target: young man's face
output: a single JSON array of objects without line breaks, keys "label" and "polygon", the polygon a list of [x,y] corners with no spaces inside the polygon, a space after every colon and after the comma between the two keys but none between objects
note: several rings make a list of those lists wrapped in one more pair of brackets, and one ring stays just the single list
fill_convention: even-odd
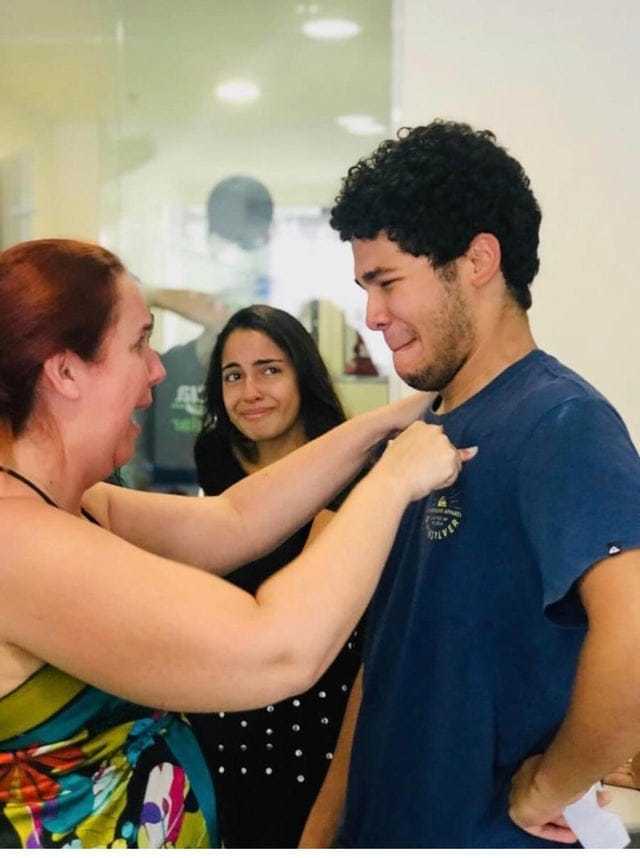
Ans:
[{"label": "young man's face", "polygon": [[352,244],[356,281],[367,292],[367,326],[373,330],[381,331],[392,353],[395,371],[408,384],[417,389],[440,391],[447,387],[465,362],[472,348],[475,334],[473,322],[463,284],[459,280],[453,263],[447,271],[436,271],[425,257],[416,257],[403,251],[382,232],[374,239],[353,239]]}]

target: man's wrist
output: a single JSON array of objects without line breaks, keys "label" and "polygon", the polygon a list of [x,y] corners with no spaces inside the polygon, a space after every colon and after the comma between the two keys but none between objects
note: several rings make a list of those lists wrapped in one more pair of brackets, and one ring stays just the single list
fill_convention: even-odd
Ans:
[{"label": "man's wrist", "polygon": [[544,766],[544,757],[534,776],[532,783],[532,790],[535,804],[550,811],[561,810],[581,797],[591,784],[587,785],[583,790],[576,790],[570,786],[570,792],[566,789],[560,790],[557,785],[549,776],[547,771]]}]

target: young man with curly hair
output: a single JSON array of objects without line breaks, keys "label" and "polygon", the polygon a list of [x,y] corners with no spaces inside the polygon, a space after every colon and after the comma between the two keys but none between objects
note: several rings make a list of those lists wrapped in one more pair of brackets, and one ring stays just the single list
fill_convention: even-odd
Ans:
[{"label": "young man with curly hair", "polygon": [[300,845],[329,845],[342,814],[336,845],[347,847],[541,848],[574,845],[575,837],[563,817],[563,809],[640,748],[640,460],[619,414],[591,385],[536,346],[529,327],[530,288],[539,266],[537,251],[541,213],[521,165],[496,143],[493,133],[438,120],[425,127],[405,129],[350,169],[332,212],[332,224],[353,247],[356,280],[367,297],[367,325],[383,334],[398,374],[413,387],[441,393],[425,420],[442,425],[456,446],[479,445],[479,452],[453,488],[437,492],[408,509],[371,608],[362,679],[356,685],[332,766]]}]

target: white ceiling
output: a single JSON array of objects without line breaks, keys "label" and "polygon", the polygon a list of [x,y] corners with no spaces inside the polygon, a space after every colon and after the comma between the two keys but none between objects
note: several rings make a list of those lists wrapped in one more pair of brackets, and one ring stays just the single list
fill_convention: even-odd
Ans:
[{"label": "white ceiling", "polygon": [[[388,123],[391,69],[390,0],[330,0],[308,4],[289,0],[27,0],[0,0],[0,99],[36,124],[95,123],[110,153],[111,171],[129,175],[151,161],[179,175],[186,199],[202,200],[203,162],[211,165],[205,185],[230,172],[251,172],[265,179],[280,203],[315,203],[328,201],[340,176],[354,160],[372,149],[378,138],[355,137],[336,125],[335,118],[341,114],[365,113]],[[316,43],[300,33],[303,21],[313,16],[351,18],[363,28],[357,37],[342,43]],[[255,80],[263,94],[253,105],[222,104],[214,96],[215,85],[232,76]]]}]

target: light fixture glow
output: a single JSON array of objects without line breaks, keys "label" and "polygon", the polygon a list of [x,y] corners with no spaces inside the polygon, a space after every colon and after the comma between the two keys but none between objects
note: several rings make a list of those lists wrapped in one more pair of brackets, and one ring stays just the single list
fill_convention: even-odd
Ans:
[{"label": "light fixture glow", "polygon": [[261,94],[258,86],[251,81],[245,80],[229,80],[218,85],[215,90],[216,97],[222,101],[238,104],[249,103],[257,99]]},{"label": "light fixture glow", "polygon": [[337,117],[335,121],[340,126],[350,133],[359,136],[371,136],[383,134],[386,130],[385,126],[372,116],[364,114],[351,114]]},{"label": "light fixture glow", "polygon": [[305,22],[302,26],[302,31],[307,37],[318,40],[325,41],[335,41],[346,40],[355,37],[361,32],[361,26],[354,21],[349,19],[333,18],[314,18]]}]

